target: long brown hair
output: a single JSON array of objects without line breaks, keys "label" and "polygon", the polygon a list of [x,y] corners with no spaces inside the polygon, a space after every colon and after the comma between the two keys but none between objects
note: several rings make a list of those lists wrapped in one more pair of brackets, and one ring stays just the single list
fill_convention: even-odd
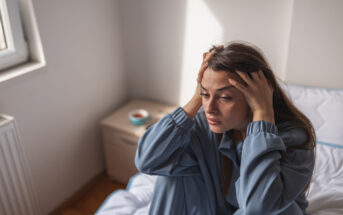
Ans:
[{"label": "long brown hair", "polygon": [[[219,47],[213,46],[210,50],[216,49],[216,52],[209,61],[208,67],[216,71],[220,70],[234,73],[237,71],[246,72],[250,77],[252,73],[261,70],[272,87],[274,91],[273,96],[273,105],[275,121],[276,124],[281,124],[285,122],[290,122],[293,128],[298,127],[304,128],[308,136],[308,141],[300,146],[293,147],[291,148],[314,149],[316,138],[314,129],[311,122],[302,112],[297,109],[286,95],[276,80],[275,76],[264,56],[258,47],[242,42],[233,42],[225,47]],[[281,129],[288,129],[286,128],[278,128]]]},{"label": "long brown hair", "polygon": [[[308,141],[301,145],[297,146],[291,146],[287,148],[287,151],[291,151],[297,149],[303,149],[315,151],[316,141],[315,131],[311,122],[302,112],[297,109],[286,95],[278,83],[274,74],[266,59],[259,48],[250,44],[241,42],[233,42],[225,47],[220,47],[213,46],[210,50],[216,49],[216,53],[211,58],[208,63],[208,67],[215,71],[221,70],[234,73],[237,71],[246,72],[251,78],[251,73],[261,70],[264,74],[269,83],[273,89],[273,104],[275,124],[277,125],[281,125],[286,122],[292,125],[292,127],[284,127],[278,126],[278,130],[285,130],[297,127],[303,128],[306,132],[308,137]],[[304,190],[304,193],[309,190],[310,180]],[[286,154],[281,155],[286,157]]]}]

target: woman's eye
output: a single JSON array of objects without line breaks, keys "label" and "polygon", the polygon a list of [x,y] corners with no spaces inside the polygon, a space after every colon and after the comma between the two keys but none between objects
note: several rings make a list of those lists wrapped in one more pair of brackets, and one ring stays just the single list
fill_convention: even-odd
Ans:
[{"label": "woman's eye", "polygon": [[229,97],[223,96],[225,97],[220,97],[221,100],[227,101],[232,100],[232,99],[233,98]]},{"label": "woman's eye", "polygon": [[209,95],[204,93],[200,93],[201,96],[205,98],[208,98],[209,96]]}]

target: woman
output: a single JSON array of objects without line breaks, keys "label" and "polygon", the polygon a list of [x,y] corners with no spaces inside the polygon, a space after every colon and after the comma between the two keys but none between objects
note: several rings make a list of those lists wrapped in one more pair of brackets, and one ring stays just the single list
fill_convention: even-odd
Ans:
[{"label": "woman", "polygon": [[158,175],[149,214],[176,214],[202,214],[206,215],[229,214],[256,214],[260,215],[275,214],[284,214],[291,215],[306,214],[307,201],[305,195],[309,185],[314,165],[315,134],[310,121],[298,110],[292,104],[282,91],[265,59],[255,46],[242,43],[232,43],[227,46],[214,47],[203,55],[203,62],[198,75],[196,92],[192,98],[185,106],[178,108],[148,129],[144,135],[140,138],[135,160],[137,168],[144,173]]}]

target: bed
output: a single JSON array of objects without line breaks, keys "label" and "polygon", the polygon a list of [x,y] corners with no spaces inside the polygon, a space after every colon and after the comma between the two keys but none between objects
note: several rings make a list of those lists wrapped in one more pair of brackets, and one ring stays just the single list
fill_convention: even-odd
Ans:
[{"label": "bed", "polygon": [[[343,89],[332,89],[308,87],[286,84],[283,87],[293,102],[312,122],[316,131],[317,138],[316,157],[316,162],[313,175],[308,194],[309,206],[307,210],[310,215],[339,215],[343,214]],[[148,214],[156,177],[154,176],[139,173],[131,177],[131,178],[125,190],[118,190],[109,195],[97,211],[95,215],[108,215],[112,214],[121,215],[144,215]]]}]

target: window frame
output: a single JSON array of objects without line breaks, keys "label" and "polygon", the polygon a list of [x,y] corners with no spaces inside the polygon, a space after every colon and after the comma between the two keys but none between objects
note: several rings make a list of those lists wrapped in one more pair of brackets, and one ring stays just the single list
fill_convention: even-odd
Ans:
[{"label": "window frame", "polygon": [[[17,2],[17,4],[14,4],[16,12],[11,13],[16,14],[20,23],[19,27],[20,27],[23,37],[21,42],[26,44],[27,55],[25,59],[19,63],[10,67],[5,68],[0,70],[0,83],[14,78],[39,69],[45,66],[46,62],[41,40],[36,19],[32,2],[32,0],[15,0],[17,1],[9,0],[1,0],[8,2]],[[25,50],[23,52],[19,52],[19,55],[24,54]],[[13,3],[6,5],[9,6]],[[14,34],[14,31],[11,32]]]}]

